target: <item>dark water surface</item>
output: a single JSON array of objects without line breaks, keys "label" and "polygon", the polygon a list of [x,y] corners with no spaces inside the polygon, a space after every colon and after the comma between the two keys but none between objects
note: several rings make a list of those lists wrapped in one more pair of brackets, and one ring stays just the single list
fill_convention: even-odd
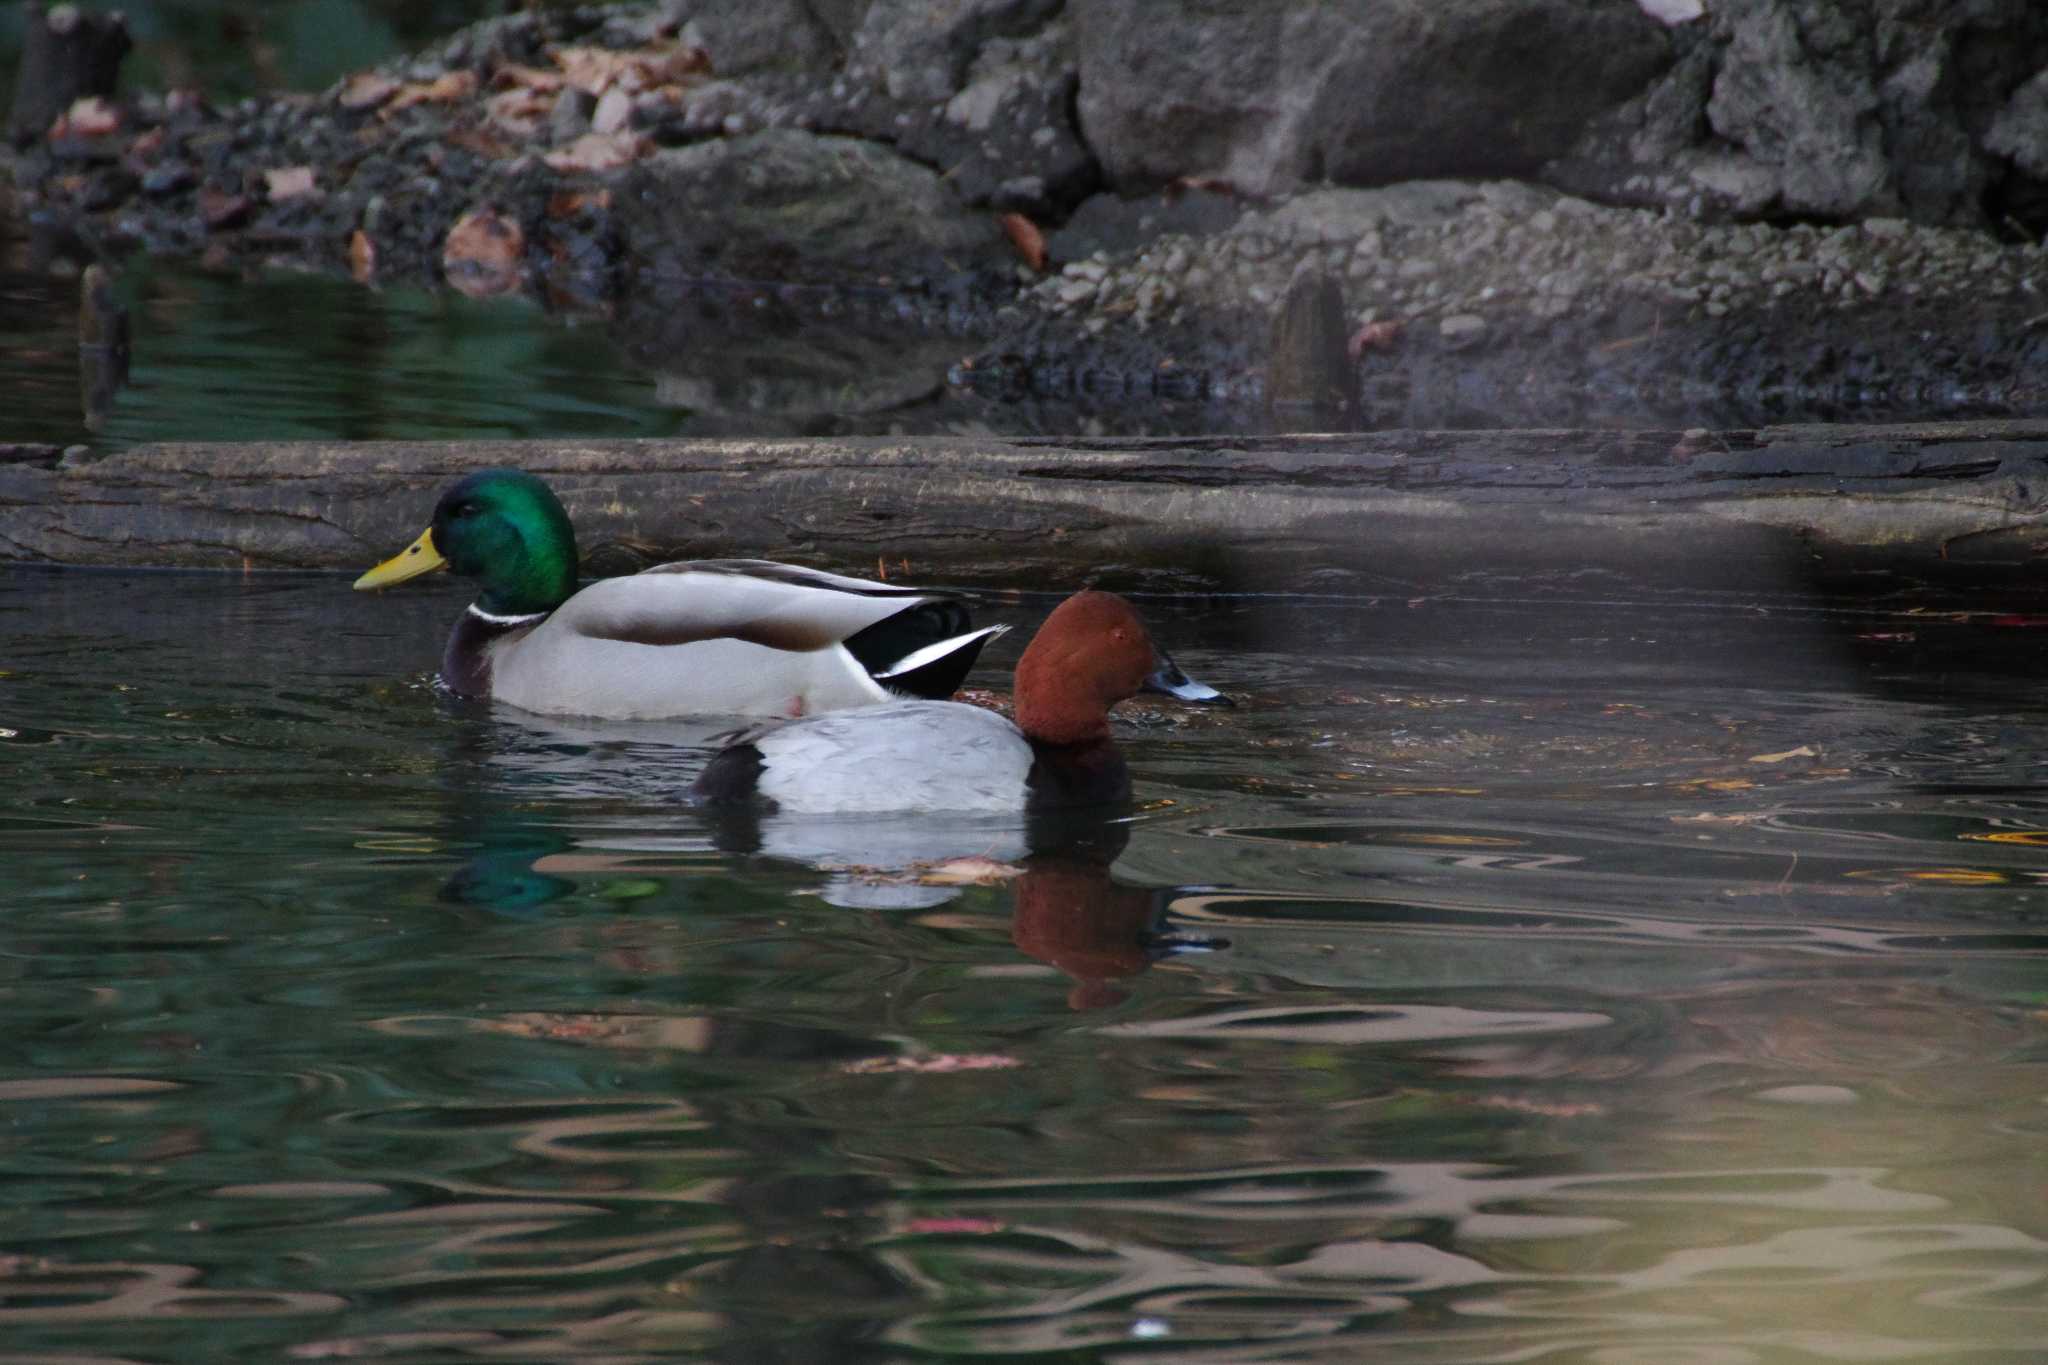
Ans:
[{"label": "dark water surface", "polygon": [[[449,706],[427,684],[456,585],[365,600],[338,578],[8,572],[0,575],[0,1180],[0,1360],[480,1360],[1700,1362],[2037,1360],[2048,1330],[2047,720],[2033,618],[1709,602],[1155,600],[1146,607],[1188,671],[1241,697],[1236,712],[1139,708],[1123,722],[1140,808],[1027,851],[1013,828],[920,821],[712,828],[673,799],[701,759],[702,726],[565,724]],[[1047,604],[1032,598],[994,613],[1028,626]],[[1016,636],[976,681],[1001,686]]]}]

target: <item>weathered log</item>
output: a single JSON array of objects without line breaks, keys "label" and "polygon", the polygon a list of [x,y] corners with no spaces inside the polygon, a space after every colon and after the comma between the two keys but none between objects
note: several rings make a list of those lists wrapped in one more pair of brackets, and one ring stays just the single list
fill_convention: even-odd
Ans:
[{"label": "weathered log", "polygon": [[44,136],[54,120],[81,96],[110,96],[115,92],[120,64],[132,45],[124,15],[88,13],[69,3],[49,8],[35,2],[26,7],[23,41],[8,129],[10,142],[24,148]]},{"label": "weathered log", "polygon": [[196,444],[146,446],[63,469],[0,464],[0,557],[77,564],[358,569],[400,546],[424,524],[440,488],[462,472],[499,463],[542,473],[561,491],[598,571],[675,557],[755,555],[940,581],[1061,588],[1086,580],[1154,587],[1372,590],[1491,574],[1612,572],[1632,579],[1734,587],[1830,573],[1887,582],[1991,577],[2023,585],[2048,538],[2048,422],[1787,428],[1740,432],[1408,432],[1259,438],[1075,440],[1002,439]]}]

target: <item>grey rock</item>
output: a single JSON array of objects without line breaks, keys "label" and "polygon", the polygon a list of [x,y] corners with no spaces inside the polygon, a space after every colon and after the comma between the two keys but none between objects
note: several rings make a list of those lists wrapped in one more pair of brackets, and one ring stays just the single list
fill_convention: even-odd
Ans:
[{"label": "grey rock", "polygon": [[1473,314],[1456,314],[1444,318],[1439,324],[1439,333],[1447,347],[1456,350],[1466,349],[1483,342],[1488,330],[1487,323],[1483,318]]},{"label": "grey rock", "polygon": [[586,91],[572,86],[565,86],[556,97],[548,122],[548,136],[551,143],[558,146],[572,142],[590,130],[592,114],[596,105],[596,98]]},{"label": "grey rock", "polygon": [[784,129],[661,151],[617,174],[616,219],[624,252],[641,270],[664,276],[840,282],[945,278],[962,271],[1006,268],[1011,256],[994,219],[962,206],[934,172],[874,143]]},{"label": "grey rock", "polygon": [[1834,36],[1804,31],[1791,9],[1761,0],[1736,0],[1726,21],[1732,25],[1728,48],[1705,110],[1714,134],[1744,151],[1755,163],[1774,172],[1785,207],[1796,212],[1840,217],[1889,200],[1891,187],[1877,114],[1879,99],[1870,72],[1848,61],[1828,61],[1822,45]]},{"label": "grey rock", "polygon": [[796,120],[809,126],[887,141],[917,160],[941,168],[955,192],[969,204],[1046,218],[1062,217],[1099,184],[1099,169],[1072,116],[1076,78],[1070,31],[1052,0],[944,0],[930,5],[881,0],[863,10],[841,79],[811,84],[792,98]]},{"label": "grey rock", "polygon": [[[1435,227],[1458,217],[1467,207],[1484,199],[1482,188],[1464,181],[1414,181],[1373,189],[1321,189],[1304,192],[1269,211],[1249,214],[1232,227],[1235,235],[1278,238],[1298,243],[1357,242],[1363,229],[1372,225],[1394,225],[1412,228]],[[1539,203],[1548,198],[1542,191],[1533,191]]]},{"label": "grey rock", "polygon": [[1040,28],[1061,8],[1059,0],[930,0],[920,4],[884,2],[870,6],[853,39],[854,59],[881,73],[890,98],[910,102],[946,101],[962,89],[971,63],[984,44],[997,37],[1014,37]]},{"label": "grey rock", "polygon": [[681,30],[683,40],[707,50],[720,77],[731,78],[748,75],[809,75],[834,70],[844,61],[851,30],[834,27],[832,7],[799,0],[698,0],[689,6],[688,21]]},{"label": "grey rock", "polygon": [[1099,289],[1099,282],[1084,277],[1076,277],[1068,279],[1058,286],[1056,296],[1061,306],[1067,308],[1073,308],[1093,300]]},{"label": "grey rock", "polygon": [[1672,31],[1679,59],[1618,115],[1589,124],[1578,148],[1545,171],[1547,180],[1576,192],[1636,202],[1659,202],[1713,215],[1794,214],[1841,220],[1879,214],[1937,223],[1983,223],[1986,205],[2010,201],[2014,176],[2041,178],[2048,153],[2048,94],[2027,88],[2048,63],[2048,9],[2031,0],[1717,0],[1702,19]]},{"label": "grey rock", "polygon": [[1082,129],[1113,183],[1128,191],[1191,174],[1219,177],[1255,196],[1274,195],[1320,179],[1366,185],[1423,176],[1496,176],[1528,173],[1571,148],[1589,120],[1638,94],[1672,58],[1664,27],[1627,0],[1394,0],[1379,4],[1261,0],[1225,7],[1197,0],[1076,0],[1070,7],[1080,59]]},{"label": "grey rock", "polygon": [[1989,150],[2010,159],[2028,174],[2041,179],[2048,179],[2048,69],[2015,90],[1986,132],[1984,143]]}]

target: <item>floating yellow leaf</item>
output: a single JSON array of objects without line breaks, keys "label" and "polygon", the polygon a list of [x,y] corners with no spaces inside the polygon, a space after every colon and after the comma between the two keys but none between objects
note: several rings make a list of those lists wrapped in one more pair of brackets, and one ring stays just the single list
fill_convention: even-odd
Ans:
[{"label": "floating yellow leaf", "polygon": [[1928,868],[1875,869],[1853,871],[1846,875],[1864,879],[1891,879],[1959,886],[1987,886],[2008,884],[2010,879],[2006,874],[1991,870],[1954,867],[1934,867]]},{"label": "floating yellow leaf", "polygon": [[979,855],[954,858],[925,867],[917,879],[923,885],[993,885],[1023,875],[1023,868]]}]

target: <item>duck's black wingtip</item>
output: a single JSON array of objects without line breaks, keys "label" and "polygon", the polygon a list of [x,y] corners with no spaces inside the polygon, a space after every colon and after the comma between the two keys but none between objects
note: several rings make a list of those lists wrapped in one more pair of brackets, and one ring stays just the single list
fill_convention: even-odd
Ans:
[{"label": "duck's black wingtip", "polygon": [[1007,631],[1007,626],[990,626],[926,646],[874,674],[877,680],[892,691],[907,697],[935,700],[949,699],[962,686],[986,643]]}]

